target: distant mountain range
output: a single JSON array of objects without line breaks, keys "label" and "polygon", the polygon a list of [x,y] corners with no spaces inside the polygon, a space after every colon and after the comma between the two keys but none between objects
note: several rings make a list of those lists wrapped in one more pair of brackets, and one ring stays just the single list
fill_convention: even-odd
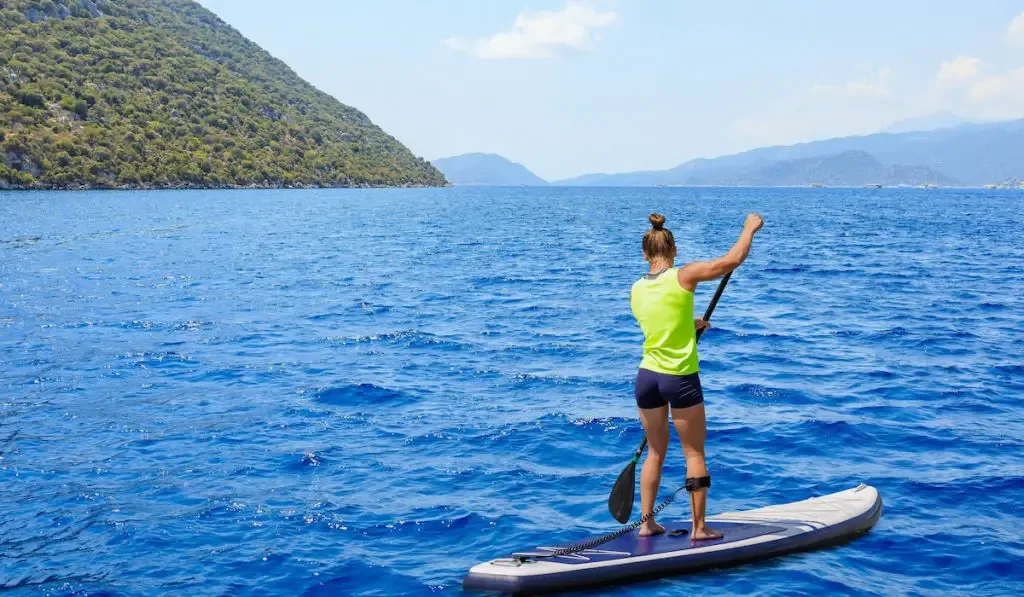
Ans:
[{"label": "distant mountain range", "polygon": [[829,186],[856,186],[868,184],[896,185],[900,184],[917,185],[931,184],[944,186],[955,185],[956,181],[925,166],[886,166],[866,152],[853,150],[826,156],[784,160],[740,170],[730,175],[718,173],[704,177],[697,175],[691,177],[689,184],[735,186],[804,186],[810,184],[821,184]]},{"label": "distant mountain range", "polygon": [[433,166],[440,170],[453,185],[518,186],[540,186],[549,184],[521,165],[496,154],[478,153],[471,153],[431,161]]},{"label": "distant mountain range", "polygon": [[[871,135],[844,137],[785,146],[766,147],[711,159],[694,159],[668,170],[586,175],[550,183],[565,186],[645,186],[668,185],[747,186],[803,186],[817,184],[833,186],[858,186],[868,184],[895,185],[979,186],[1024,178],[1024,119],[990,123],[969,123],[954,114],[941,113],[895,123],[882,132]],[[549,184],[521,165],[494,154],[473,153],[432,161],[454,185],[544,185]]]},{"label": "distant mountain range", "polygon": [[1024,119],[994,123],[968,124],[928,131],[877,134],[830,139],[786,146],[766,147],[712,159],[694,159],[669,170],[606,174],[591,174],[551,183],[574,186],[741,185],[777,186],[815,184],[933,184],[976,186],[1024,177]]}]

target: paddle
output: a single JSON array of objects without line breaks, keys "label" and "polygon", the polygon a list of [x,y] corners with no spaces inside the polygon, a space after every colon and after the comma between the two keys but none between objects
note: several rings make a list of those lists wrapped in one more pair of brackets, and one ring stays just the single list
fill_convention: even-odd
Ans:
[{"label": "paddle", "polygon": [[[647,440],[645,436],[642,442],[634,453],[633,457],[616,480],[608,500],[608,507],[611,514],[620,524],[624,524],[628,521],[631,514],[635,498],[635,469],[647,445]],[[732,271],[723,277],[703,317],[708,322],[731,276]],[[696,340],[699,340],[705,328],[696,332]]]}]

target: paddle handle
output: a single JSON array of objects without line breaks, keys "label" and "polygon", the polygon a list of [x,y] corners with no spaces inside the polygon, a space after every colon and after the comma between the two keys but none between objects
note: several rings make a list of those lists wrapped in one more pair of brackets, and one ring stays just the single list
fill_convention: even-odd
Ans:
[{"label": "paddle handle", "polygon": [[[728,272],[721,280],[703,317],[704,321],[709,321],[724,291],[727,284],[731,277],[732,272]],[[696,337],[699,341],[699,339],[705,329],[697,330]]]},{"label": "paddle handle", "polygon": [[[727,284],[731,277],[732,272],[728,272],[721,280],[703,316],[704,321],[709,321],[724,291]],[[638,463],[647,445],[646,435],[635,452],[632,461]],[[696,341],[699,341],[706,327],[696,331]]]}]

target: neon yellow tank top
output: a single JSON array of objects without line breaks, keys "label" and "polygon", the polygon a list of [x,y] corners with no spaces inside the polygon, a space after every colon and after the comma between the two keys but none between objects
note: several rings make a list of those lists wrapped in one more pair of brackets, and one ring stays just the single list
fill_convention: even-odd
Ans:
[{"label": "neon yellow tank top", "polygon": [[631,291],[631,309],[645,336],[643,357],[640,367],[656,372],[677,375],[688,375],[699,371],[699,367],[693,313],[693,293],[681,287],[677,279],[677,268],[670,268],[652,280],[645,276],[633,284]]}]

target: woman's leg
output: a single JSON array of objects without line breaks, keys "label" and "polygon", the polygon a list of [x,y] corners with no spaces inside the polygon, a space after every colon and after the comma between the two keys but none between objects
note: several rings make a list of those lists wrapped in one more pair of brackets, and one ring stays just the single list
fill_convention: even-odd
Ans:
[{"label": "woman's leg", "polygon": [[[641,514],[645,515],[653,511],[661,478],[662,468],[665,458],[669,438],[668,415],[668,405],[657,408],[639,409],[640,417],[648,442],[648,451],[642,468],[641,479]],[[664,532],[664,528],[656,523],[652,515],[640,529],[639,536],[646,536]]]},{"label": "woman's leg", "polygon": [[[687,478],[702,477],[707,476],[707,472],[704,449],[706,434],[706,425],[704,403],[700,403],[686,408],[672,408],[673,422],[680,438],[687,465]],[[704,522],[708,489],[706,487],[690,492],[693,523],[691,534],[691,538],[695,540],[720,538],[721,534],[705,526]]]}]

